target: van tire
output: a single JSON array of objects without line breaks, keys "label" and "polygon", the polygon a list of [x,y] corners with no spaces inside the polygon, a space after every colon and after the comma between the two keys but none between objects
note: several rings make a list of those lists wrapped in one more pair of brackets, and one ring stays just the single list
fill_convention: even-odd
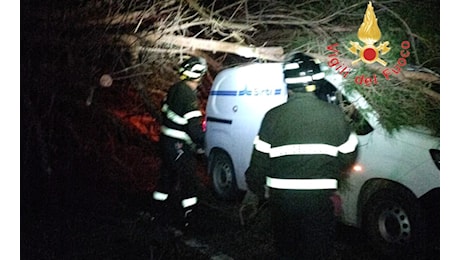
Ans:
[{"label": "van tire", "polygon": [[422,214],[421,206],[416,197],[409,190],[395,186],[389,186],[374,193],[369,199],[365,205],[363,213],[363,229],[373,247],[380,251],[384,255],[395,258],[402,257],[409,259],[416,258],[421,255],[423,256],[425,238],[425,225]]},{"label": "van tire", "polygon": [[210,165],[210,174],[211,176],[213,189],[215,194],[219,199],[228,200],[232,200],[236,199],[238,191],[236,183],[235,173],[233,164],[231,158],[224,152],[220,151],[216,151],[212,157]]}]

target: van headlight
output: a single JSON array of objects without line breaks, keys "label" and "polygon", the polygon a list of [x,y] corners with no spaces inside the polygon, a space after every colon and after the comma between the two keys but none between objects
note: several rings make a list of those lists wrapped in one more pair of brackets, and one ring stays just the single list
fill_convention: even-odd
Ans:
[{"label": "van headlight", "polygon": [[363,170],[364,170],[362,165],[358,163],[357,163],[353,165],[352,168],[353,171],[359,173],[363,172]]}]

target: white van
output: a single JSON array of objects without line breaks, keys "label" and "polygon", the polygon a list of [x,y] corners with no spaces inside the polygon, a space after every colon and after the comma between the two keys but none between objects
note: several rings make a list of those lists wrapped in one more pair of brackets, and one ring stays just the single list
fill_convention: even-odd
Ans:
[{"label": "white van", "polygon": [[268,110],[287,101],[287,90],[284,83],[281,63],[253,63],[224,70],[215,77],[213,85],[209,94],[206,111],[206,154],[209,160],[209,169],[212,177],[214,190],[219,197],[225,199],[231,199],[238,195],[240,191],[246,190],[246,185],[244,173],[249,165],[251,157],[253,141],[259,130],[262,119]]},{"label": "white van", "polygon": [[[361,228],[365,231],[373,245],[383,253],[390,254],[406,250],[415,243],[426,240],[428,230],[434,230],[434,234],[428,234],[439,244],[439,230],[440,146],[439,137],[433,136],[423,129],[405,128],[390,134],[380,125],[377,114],[358,91],[344,91],[341,75],[329,70],[326,77],[337,89],[337,94],[356,109],[350,117],[358,121],[364,119],[365,123],[356,128],[359,140],[359,152],[357,162],[350,172],[347,184],[339,190],[343,210],[341,221],[346,224]],[[287,101],[287,90],[284,82],[281,63],[253,63],[223,70],[216,76],[209,95],[206,112],[206,127],[205,152],[208,159],[208,171],[211,177],[214,191],[222,199],[233,199],[247,189],[244,174],[249,165],[252,151],[254,138],[257,134],[264,115],[268,110]]]}]

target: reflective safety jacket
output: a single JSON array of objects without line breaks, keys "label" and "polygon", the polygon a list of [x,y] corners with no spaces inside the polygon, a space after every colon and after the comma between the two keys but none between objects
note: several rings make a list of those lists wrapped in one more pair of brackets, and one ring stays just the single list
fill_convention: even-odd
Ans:
[{"label": "reflective safety jacket", "polygon": [[197,100],[196,92],[189,88],[184,81],[181,81],[171,87],[161,109],[163,117],[163,123],[161,127],[161,133],[166,136],[181,140],[190,145],[195,144],[199,146],[203,146],[204,140],[204,133],[201,125],[202,121],[202,114]]},{"label": "reflective safety jacket", "polygon": [[343,112],[339,106],[320,100],[312,93],[296,93],[286,103],[274,108],[267,112],[262,122],[259,132],[254,141],[254,147],[250,165],[245,174],[248,188],[260,197],[264,196],[264,185],[274,189],[303,190],[337,189],[337,181],[356,159],[358,141],[356,135],[352,132]]}]

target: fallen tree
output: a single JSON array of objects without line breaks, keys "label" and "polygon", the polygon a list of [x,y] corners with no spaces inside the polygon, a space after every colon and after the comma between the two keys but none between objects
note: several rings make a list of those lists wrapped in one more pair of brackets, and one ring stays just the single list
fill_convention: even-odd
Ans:
[{"label": "fallen tree", "polygon": [[[209,88],[216,73],[228,66],[244,62],[263,61],[281,61],[286,53],[293,51],[303,51],[326,63],[330,60],[325,48],[335,41],[345,46],[352,34],[354,39],[359,26],[363,20],[363,15],[368,1],[347,5],[333,0],[317,2],[313,1],[261,1],[239,0],[229,4],[211,0],[199,0],[140,1],[132,0],[119,2],[87,1],[84,5],[65,14],[67,20],[76,21],[74,28],[67,28],[71,31],[76,29],[86,39],[74,44],[77,50],[82,45],[92,45],[87,48],[89,53],[95,53],[89,62],[93,79],[99,81],[105,75],[110,76],[114,85],[133,86],[138,90],[142,101],[152,114],[159,106],[156,102],[167,92],[167,88],[177,79],[176,70],[177,64],[187,55],[199,55],[205,57],[209,64],[210,70],[205,86]],[[425,48],[428,40],[418,34],[418,31],[411,28],[412,24],[402,19],[397,10],[402,3],[397,0],[389,0],[373,4],[381,22],[392,19],[394,23],[399,23],[399,31],[392,23],[393,33],[411,41],[411,55],[412,69],[402,68],[400,73],[392,75],[391,85],[385,87],[389,106],[393,106],[394,98],[400,98],[402,89],[423,93],[414,98],[400,102],[411,102],[415,105],[428,103],[433,106],[425,112],[416,112],[424,117],[428,113],[439,110],[440,95],[439,90],[440,77],[438,63],[427,67],[431,60],[435,60],[439,57],[427,56],[429,51],[417,52],[418,48]],[[365,69],[380,76],[385,68],[379,64],[366,64]],[[340,57],[342,64],[360,71],[364,66],[356,66],[350,58]],[[366,95],[383,94],[373,87],[364,89]],[[100,86],[92,83],[90,100]],[[112,62],[106,62],[106,53],[112,50]],[[395,64],[397,57],[388,57],[388,61]],[[116,48],[122,53],[128,53],[127,58],[117,53]],[[439,124],[439,119],[434,119],[433,124]],[[410,120],[397,120],[398,124]],[[387,106],[383,102],[375,106]],[[401,39],[395,36],[395,42]],[[392,120],[393,114],[387,120]]]}]

